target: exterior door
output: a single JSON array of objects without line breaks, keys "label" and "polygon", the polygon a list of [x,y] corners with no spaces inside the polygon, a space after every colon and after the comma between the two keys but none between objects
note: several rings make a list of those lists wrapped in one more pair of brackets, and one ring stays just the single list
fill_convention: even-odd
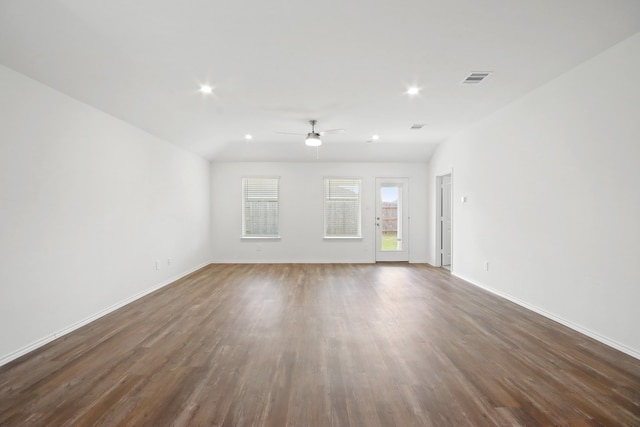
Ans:
[{"label": "exterior door", "polygon": [[441,242],[440,246],[441,266],[446,267],[451,267],[452,219],[451,204],[452,200],[451,175],[444,175],[441,180],[440,193],[440,212]]},{"label": "exterior door", "polygon": [[409,218],[408,201],[409,183],[408,178],[376,178],[376,215],[375,219],[376,229],[376,261],[409,261]]}]

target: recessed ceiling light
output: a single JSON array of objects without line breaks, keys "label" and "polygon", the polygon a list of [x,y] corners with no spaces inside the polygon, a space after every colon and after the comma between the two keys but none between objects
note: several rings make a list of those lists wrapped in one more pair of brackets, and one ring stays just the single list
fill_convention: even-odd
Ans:
[{"label": "recessed ceiling light", "polygon": [[413,96],[417,95],[420,91],[420,88],[416,86],[412,86],[407,89],[406,94],[408,94],[409,96]]},{"label": "recessed ceiling light", "polygon": [[204,94],[212,94],[214,88],[208,85],[201,85],[199,91]]},{"label": "recessed ceiling light", "polygon": [[254,137],[250,134],[245,134],[244,139],[247,140],[252,140],[253,138]]},{"label": "recessed ceiling light", "polygon": [[379,140],[380,138],[380,136],[376,134],[374,134],[371,139],[374,141]]}]

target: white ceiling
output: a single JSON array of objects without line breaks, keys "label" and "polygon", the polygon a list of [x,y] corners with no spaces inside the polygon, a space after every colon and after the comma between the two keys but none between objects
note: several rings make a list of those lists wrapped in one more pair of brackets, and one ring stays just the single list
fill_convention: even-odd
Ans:
[{"label": "white ceiling", "polygon": [[[0,63],[175,144],[213,160],[268,161],[316,161],[316,153],[324,161],[426,161],[437,144],[477,120],[488,115],[640,30],[640,0],[384,0],[326,0],[315,2],[300,0],[0,0]],[[325,135],[319,153],[303,145],[303,136],[279,135],[276,131],[308,133],[308,119],[318,119],[318,129],[345,128],[344,134]],[[494,71],[485,82],[475,86],[459,84],[471,71]],[[214,95],[207,97],[197,91],[202,82],[215,86]],[[422,88],[421,95],[410,99],[404,92],[412,83]],[[409,130],[413,123],[427,123],[422,130]],[[374,133],[380,135],[380,141],[366,143]],[[242,140],[246,132],[254,135],[253,142]]]}]

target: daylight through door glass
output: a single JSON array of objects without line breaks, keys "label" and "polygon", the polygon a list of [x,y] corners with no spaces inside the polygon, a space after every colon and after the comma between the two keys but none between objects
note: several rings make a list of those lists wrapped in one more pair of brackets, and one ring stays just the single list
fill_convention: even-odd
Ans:
[{"label": "daylight through door glass", "polygon": [[401,205],[400,200],[401,196],[400,187],[395,186],[389,187],[381,187],[381,225],[380,223],[381,231],[381,251],[397,251],[402,250],[401,227]]}]

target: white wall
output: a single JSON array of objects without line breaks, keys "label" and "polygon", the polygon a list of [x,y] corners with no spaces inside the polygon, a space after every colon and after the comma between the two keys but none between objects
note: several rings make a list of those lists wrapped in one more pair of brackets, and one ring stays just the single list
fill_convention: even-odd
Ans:
[{"label": "white wall", "polygon": [[[210,163],[0,65],[0,365],[9,360],[98,315],[209,261],[210,251]],[[156,271],[155,260],[161,260],[161,268]]]},{"label": "white wall", "polygon": [[[435,173],[452,168],[454,172],[454,273],[556,319],[640,358],[640,273],[638,269],[640,254],[640,88],[637,82],[637,71],[640,67],[640,38],[637,34],[461,133],[439,147],[430,162],[429,262],[435,262]],[[489,272],[482,269],[485,259],[490,262]],[[461,203],[461,196],[469,198],[466,204]]]},{"label": "white wall", "polygon": [[[212,163],[212,241],[214,262],[272,262],[276,263],[297,262],[321,263],[340,262],[369,263],[375,261],[375,238],[374,229],[375,207],[375,177],[409,177],[410,197],[410,262],[425,262],[427,253],[427,224],[425,220],[427,213],[426,164],[362,163]],[[246,176],[262,176],[280,176],[280,240],[241,240],[241,177]],[[354,240],[323,240],[323,180],[324,176],[362,177],[362,212],[363,216],[362,239]]]}]

